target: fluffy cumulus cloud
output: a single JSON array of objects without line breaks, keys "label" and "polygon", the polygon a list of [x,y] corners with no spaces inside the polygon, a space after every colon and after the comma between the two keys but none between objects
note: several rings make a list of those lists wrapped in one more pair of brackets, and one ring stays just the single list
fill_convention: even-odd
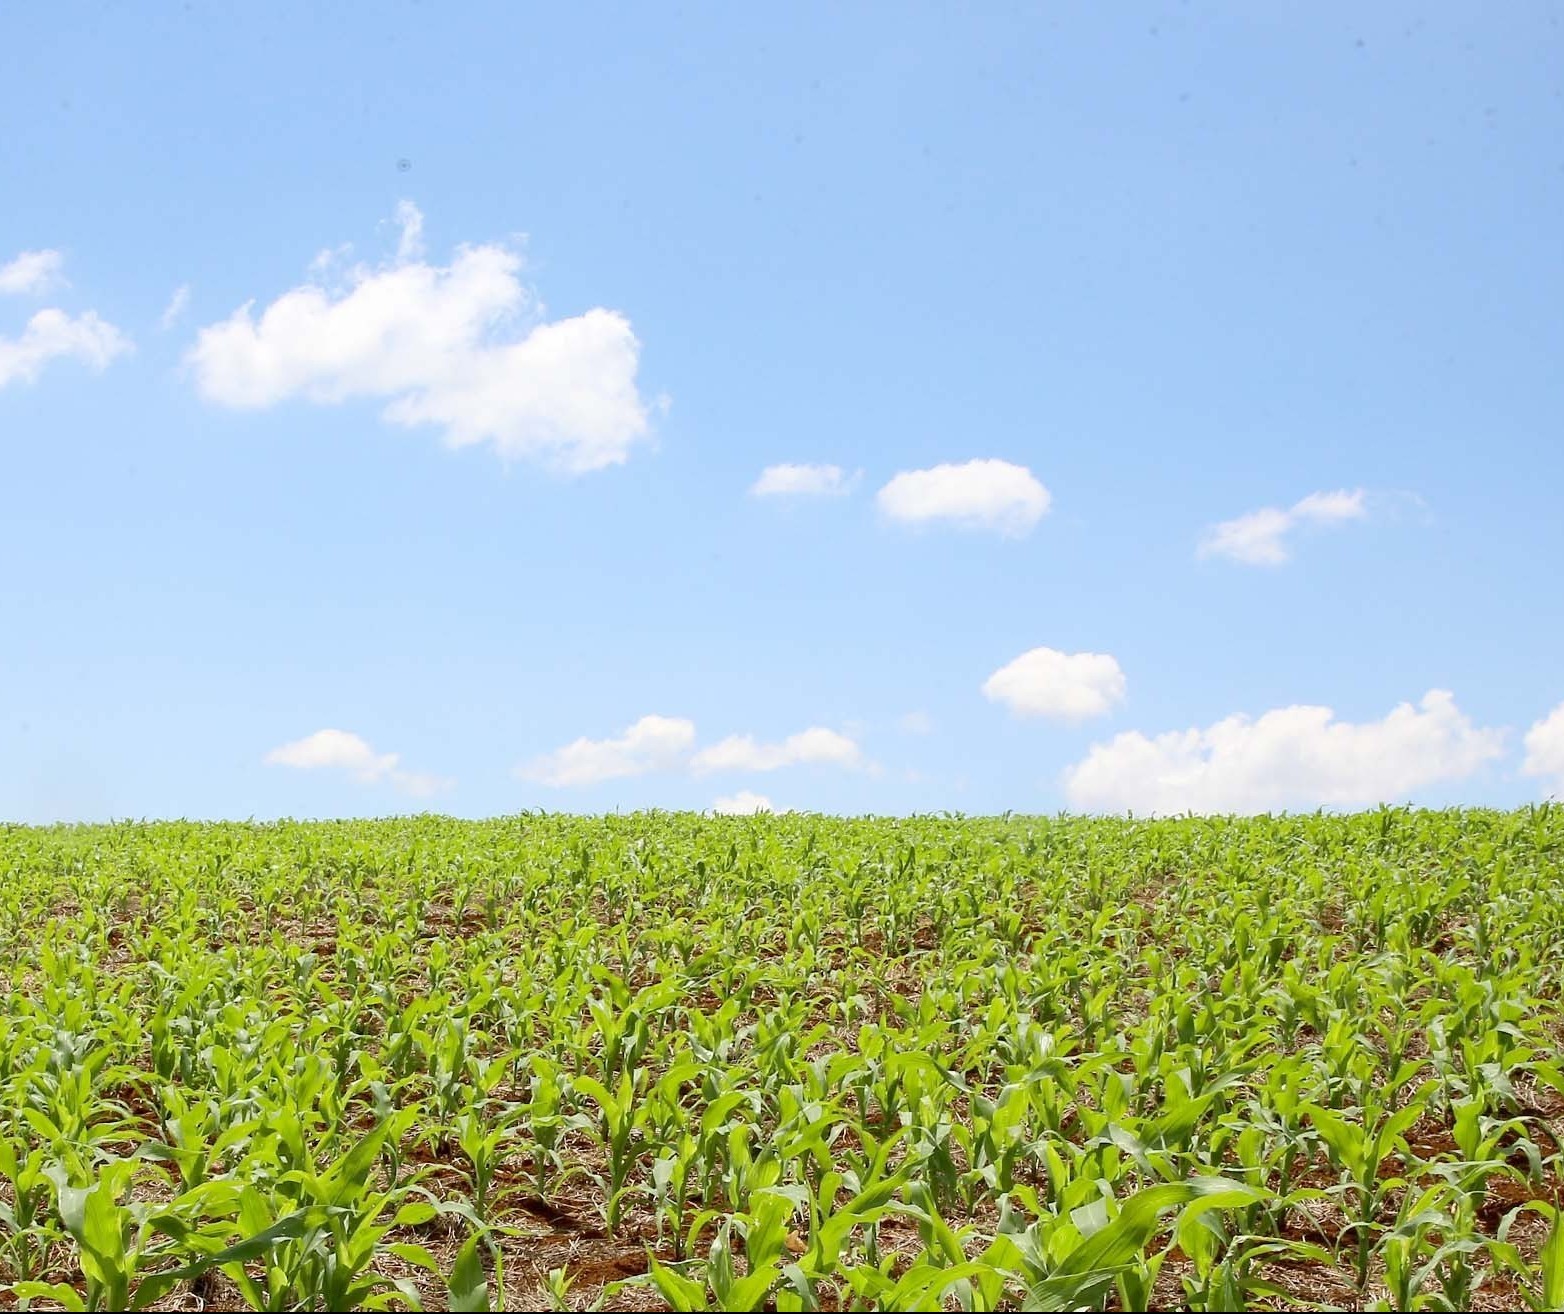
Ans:
[{"label": "fluffy cumulus cloud", "polygon": [[775,743],[763,743],[748,735],[732,735],[700,751],[692,760],[691,767],[696,774],[729,771],[765,772],[800,764],[831,764],[849,767],[862,766],[864,756],[858,743],[847,735],[822,727],[812,727]]},{"label": "fluffy cumulus cloud", "polygon": [[849,482],[841,466],[825,464],[789,464],[785,463],[766,467],[750,489],[751,494],[757,496],[834,496],[848,492]]},{"label": "fluffy cumulus cloud", "polygon": [[881,512],[892,520],[917,524],[943,521],[962,528],[987,530],[1014,537],[1027,534],[1048,511],[1052,500],[1048,491],[1027,468],[1001,460],[986,459],[898,473],[878,491],[876,501]]},{"label": "fluffy cumulus cloud", "polygon": [[117,328],[90,310],[74,317],[57,308],[40,310],[30,318],[19,337],[0,336],[0,388],[14,382],[31,383],[52,360],[74,359],[99,372],[113,360],[131,350],[131,343]]},{"label": "fluffy cumulus cloud", "polygon": [[303,770],[332,770],[346,773],[363,784],[389,783],[400,792],[417,797],[427,797],[449,787],[453,782],[445,778],[401,769],[399,753],[378,753],[361,737],[351,732],[328,728],[278,747],[265,754],[264,764]]},{"label": "fluffy cumulus cloud", "polygon": [[327,405],[361,398],[384,401],[383,418],[394,425],[435,427],[455,448],[488,442],[503,459],[529,460],[572,474],[621,464],[649,434],[648,411],[636,384],[640,345],[625,315],[602,307],[551,322],[521,280],[522,256],[503,243],[459,247],[445,266],[423,259],[423,216],[408,202],[396,214],[401,231],[396,260],[383,266],[354,265],[334,282],[335,253],[317,260],[309,281],[281,294],[257,313],[253,301],[200,331],[186,358],[204,397],[235,408],[265,408],[293,398]]},{"label": "fluffy cumulus cloud", "polygon": [[1358,723],[1339,720],[1328,706],[1294,706],[1271,710],[1255,719],[1236,714],[1213,725],[1151,736],[1128,732],[1093,747],[1086,758],[1066,771],[1064,781],[1069,803],[1084,810],[1167,814],[1185,811],[1255,813],[1286,808],[1359,807],[1398,801],[1431,784],[1464,779],[1503,752],[1503,730],[1477,728],[1458,708],[1451,693],[1433,689],[1415,706],[1403,702],[1380,720]]},{"label": "fluffy cumulus cloud", "polygon": [[1364,490],[1312,492],[1287,509],[1267,507],[1215,525],[1208,529],[1197,550],[1201,558],[1217,556],[1252,565],[1281,565],[1291,558],[1290,536],[1302,525],[1326,526],[1365,518],[1367,514]]},{"label": "fluffy cumulus cloud", "polygon": [[1564,703],[1560,703],[1549,715],[1531,726],[1524,739],[1525,756],[1522,767],[1524,775],[1543,778],[1545,791],[1564,800]]},{"label": "fluffy cumulus cloud", "polygon": [[0,294],[17,295],[37,295],[64,284],[62,255],[58,250],[47,249],[34,251],[24,251],[10,261],[0,266]]},{"label": "fluffy cumulus cloud", "polygon": [[696,732],[692,720],[647,714],[617,737],[597,740],[581,738],[518,769],[520,778],[556,787],[587,785],[678,766],[693,746]]},{"label": "fluffy cumulus cloud", "polygon": [[1046,647],[1038,647],[1024,653],[994,672],[983,684],[982,693],[992,701],[1001,702],[1017,715],[1046,717],[1071,723],[1106,714],[1125,697],[1126,679],[1114,656],[1090,652],[1066,653]]},{"label": "fluffy cumulus cloud", "polygon": [[713,802],[711,811],[720,815],[750,815],[763,812],[767,813],[777,811],[768,797],[749,791],[741,791],[733,795],[720,797]]}]

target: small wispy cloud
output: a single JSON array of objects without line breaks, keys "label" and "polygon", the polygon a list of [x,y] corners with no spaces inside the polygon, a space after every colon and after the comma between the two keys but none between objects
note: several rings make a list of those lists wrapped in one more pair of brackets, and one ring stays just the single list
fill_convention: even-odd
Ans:
[{"label": "small wispy cloud", "polygon": [[851,767],[860,766],[863,760],[862,750],[855,740],[839,732],[823,727],[812,727],[774,743],[763,743],[748,735],[732,735],[700,751],[692,760],[691,769],[697,775],[720,771],[766,772],[790,766],[815,763],[828,763]]},{"label": "small wispy cloud", "polygon": [[[0,389],[13,382],[32,383],[52,360],[75,359],[100,372],[115,358],[133,350],[131,340],[91,309],[74,316],[58,308],[45,308],[32,315],[18,337],[0,336]],[[23,252],[0,267],[0,294],[35,295],[67,284],[63,276],[63,255],[55,249]]]},{"label": "small wispy cloud", "polygon": [[749,791],[741,791],[733,795],[720,797],[713,802],[711,811],[719,815],[751,815],[759,813],[771,813],[776,811],[772,801],[766,796]]},{"label": "small wispy cloud", "polygon": [[823,727],[811,727],[773,743],[760,742],[750,735],[731,735],[696,752],[696,725],[688,718],[647,715],[632,724],[617,736],[601,739],[583,737],[517,767],[514,773],[518,778],[554,787],[582,786],[657,772],[676,771],[698,776],[719,772],[768,772],[787,767],[812,764],[829,764],[872,771],[874,764],[865,762],[861,747],[852,736]]},{"label": "small wispy cloud", "polygon": [[794,464],[784,463],[766,467],[749,490],[753,496],[840,496],[849,491],[852,481],[840,466],[827,464]]},{"label": "small wispy cloud", "polygon": [[114,359],[133,350],[131,342],[120,330],[90,310],[74,317],[55,307],[38,311],[27,323],[20,337],[11,338],[0,335],[0,388],[12,382],[32,383],[52,360],[75,359],[100,372]]},{"label": "small wispy cloud", "polygon": [[7,263],[0,266],[0,294],[17,295],[36,295],[67,284],[63,276],[63,254],[57,250],[46,249],[23,252]]},{"label": "small wispy cloud", "polygon": [[424,217],[416,205],[405,198],[398,203],[395,213],[395,221],[400,230],[396,259],[399,266],[421,260],[425,253],[423,238]]},{"label": "small wispy cloud", "polygon": [[401,769],[399,753],[377,753],[366,740],[354,733],[328,728],[272,749],[263,759],[264,764],[302,770],[331,770],[345,772],[362,784],[389,783],[400,792],[415,797],[428,797],[452,786],[455,782],[448,778]]},{"label": "small wispy cloud", "polygon": [[693,745],[696,733],[694,723],[687,719],[652,714],[642,717],[617,737],[595,740],[583,737],[517,768],[518,778],[556,787],[588,785],[616,779],[636,776],[679,765]]},{"label": "small wispy cloud", "polygon": [[166,331],[170,329],[180,320],[188,306],[190,297],[190,288],[188,284],[182,284],[173,292],[159,320],[160,328]]},{"label": "small wispy cloud", "polygon": [[1197,555],[1202,558],[1218,556],[1253,565],[1280,565],[1291,559],[1289,536],[1301,525],[1330,525],[1367,518],[1366,493],[1361,489],[1310,493],[1287,509],[1266,507],[1209,527],[1198,548]]}]

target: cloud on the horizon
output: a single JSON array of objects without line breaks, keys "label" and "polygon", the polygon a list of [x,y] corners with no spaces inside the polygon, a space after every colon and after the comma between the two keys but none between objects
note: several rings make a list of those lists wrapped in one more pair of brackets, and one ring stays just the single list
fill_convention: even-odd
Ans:
[{"label": "cloud on the horizon", "polygon": [[1064,774],[1065,792],[1072,806],[1090,811],[1153,813],[1256,813],[1288,808],[1361,807],[1402,800],[1428,785],[1466,779],[1502,753],[1505,730],[1475,727],[1446,690],[1430,690],[1417,706],[1403,702],[1378,721],[1342,722],[1329,707],[1298,705],[1271,710],[1254,719],[1236,714],[1207,727],[1148,736],[1135,730],[1098,744]]},{"label": "cloud on the horizon", "polygon": [[582,737],[549,754],[536,758],[516,770],[519,778],[555,787],[587,785],[633,776],[678,765],[688,753],[695,740],[695,725],[688,719],[653,714],[642,717],[617,737],[596,740]]},{"label": "cloud on the horizon", "polygon": [[766,772],[795,765],[823,763],[855,768],[863,764],[862,749],[854,739],[842,733],[823,727],[812,727],[789,736],[777,743],[763,743],[748,735],[732,735],[700,751],[692,760],[691,770],[698,775],[721,771]]},{"label": "cloud on the horizon", "polygon": [[1521,770],[1524,775],[1542,778],[1544,788],[1557,798],[1564,799],[1564,702],[1561,702],[1545,717],[1536,722],[1528,729],[1524,741],[1526,753]]},{"label": "cloud on the horizon", "polygon": [[822,727],[811,727],[775,743],[759,742],[751,735],[732,735],[696,752],[696,725],[687,718],[645,715],[617,736],[605,739],[582,738],[516,767],[517,778],[554,787],[583,786],[660,771],[677,771],[699,777],[717,772],[761,773],[797,765],[822,764],[869,769],[858,742],[850,736]]},{"label": "cloud on the horizon", "polygon": [[731,796],[718,797],[712,804],[711,811],[718,815],[751,815],[759,813],[769,813],[777,811],[768,797],[749,791],[741,791]]},{"label": "cloud on the horizon", "polygon": [[302,770],[330,770],[344,772],[362,784],[388,783],[400,792],[415,797],[428,797],[451,787],[455,782],[447,778],[402,769],[398,753],[378,753],[361,737],[351,732],[328,728],[272,749],[263,759],[264,764]]}]

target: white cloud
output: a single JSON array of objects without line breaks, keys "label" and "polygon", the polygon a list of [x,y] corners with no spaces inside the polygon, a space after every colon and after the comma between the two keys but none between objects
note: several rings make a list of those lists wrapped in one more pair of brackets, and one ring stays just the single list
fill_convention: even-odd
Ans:
[{"label": "white cloud", "polygon": [[165,331],[171,328],[182,316],[188,305],[191,290],[187,283],[175,289],[160,318],[160,327]]},{"label": "white cloud", "polygon": [[1085,759],[1065,771],[1064,784],[1071,805],[1082,809],[1167,814],[1185,811],[1254,813],[1284,808],[1357,807],[1405,799],[1413,792],[1434,783],[1464,779],[1502,752],[1504,730],[1476,728],[1458,709],[1450,692],[1433,690],[1416,707],[1403,702],[1381,720],[1355,724],[1338,720],[1328,706],[1294,706],[1271,710],[1255,719],[1236,714],[1204,729],[1167,732],[1151,738],[1132,731],[1092,747]]},{"label": "white cloud", "polygon": [[943,520],[963,528],[992,530],[1012,537],[1027,534],[1050,508],[1051,495],[1027,468],[1000,460],[973,460],[962,464],[942,464],[929,469],[899,472],[877,492],[877,506],[892,519],[914,523]]},{"label": "white cloud", "polygon": [[266,764],[305,769],[333,768],[347,770],[364,779],[374,779],[393,768],[398,760],[397,754],[376,754],[365,740],[353,733],[329,728],[271,750],[264,759]]},{"label": "white cloud", "polygon": [[749,791],[741,791],[731,796],[720,797],[713,802],[711,811],[720,815],[750,815],[763,812],[775,812],[776,810],[768,797]]},{"label": "white cloud", "polygon": [[1564,799],[1564,703],[1560,703],[1550,714],[1530,727],[1524,739],[1526,754],[1522,767],[1523,774],[1544,778],[1544,788]]},{"label": "white cloud", "polygon": [[410,201],[403,199],[397,204],[395,215],[395,221],[400,230],[396,259],[399,265],[420,261],[424,257],[423,228],[424,220],[421,211]]},{"label": "white cloud", "polygon": [[616,738],[595,740],[584,737],[516,768],[517,777],[555,787],[585,785],[657,771],[684,770],[698,776],[720,771],[768,771],[795,765],[821,763],[871,769],[856,741],[843,733],[819,727],[809,728],[775,744],[759,743],[750,735],[732,735],[695,753],[696,727],[689,719],[650,715],[641,718]]},{"label": "white cloud", "polygon": [[698,752],[690,764],[696,775],[720,771],[743,771],[764,772],[795,765],[827,763],[851,767],[861,766],[863,760],[861,748],[852,738],[827,728],[812,727],[773,744],[759,743],[750,735],[732,735]]},{"label": "white cloud", "polygon": [[1040,646],[1024,653],[994,672],[983,684],[982,693],[991,700],[1005,704],[1015,715],[1040,716],[1073,722],[1105,714],[1125,697],[1126,679],[1118,663],[1112,655],[1087,652],[1070,654]]},{"label": "white cloud", "polygon": [[1310,493],[1288,509],[1267,507],[1215,525],[1208,529],[1197,550],[1199,557],[1222,556],[1248,564],[1261,565],[1280,565],[1291,558],[1287,536],[1301,524],[1328,525],[1366,517],[1365,492],[1361,489]]},{"label": "white cloud", "polygon": [[819,496],[841,495],[848,491],[849,483],[841,467],[834,465],[784,464],[767,466],[749,490],[754,496],[784,496],[788,495]]},{"label": "white cloud", "polygon": [[267,753],[263,760],[265,764],[304,770],[338,770],[347,772],[361,783],[373,784],[385,781],[401,792],[416,797],[427,797],[450,787],[454,782],[447,778],[404,770],[399,767],[400,755],[395,753],[378,753],[361,737],[350,732],[328,728],[280,746]]},{"label": "white cloud", "polygon": [[695,742],[695,725],[688,719],[649,715],[641,717],[618,738],[596,740],[581,738],[516,770],[521,778],[556,787],[592,784],[677,766]]},{"label": "white cloud", "polygon": [[1365,505],[1365,492],[1361,489],[1310,493],[1293,505],[1292,514],[1296,519],[1329,522],[1364,518],[1367,513]]},{"label": "white cloud", "polygon": [[1216,525],[1209,530],[1198,551],[1200,557],[1223,556],[1249,564],[1281,564],[1290,558],[1282,539],[1294,523],[1289,513],[1275,508],[1266,508]]},{"label": "white cloud", "polygon": [[8,263],[0,267],[0,294],[21,295],[35,295],[63,285],[65,281],[62,274],[63,256],[58,250],[46,249],[22,252]]},{"label": "white cloud", "polygon": [[363,397],[384,400],[383,419],[399,426],[436,425],[453,448],[489,442],[503,459],[528,459],[571,474],[622,464],[649,434],[648,409],[635,386],[640,346],[624,314],[601,308],[551,322],[519,278],[520,254],[501,244],[458,247],[447,266],[421,260],[422,215],[406,202],[396,212],[401,234],[397,263],[376,268],[360,264],[347,269],[342,287],[323,286],[337,259],[317,260],[311,281],[283,293],[255,316],[248,302],[227,319],[201,329],[187,357],[204,397],[230,407],[264,408],[295,397],[326,405]]},{"label": "white cloud", "polygon": [[934,723],[932,718],[927,712],[920,710],[913,710],[902,715],[897,722],[899,728],[905,733],[919,735],[926,735],[932,733],[934,729]]},{"label": "white cloud", "polygon": [[0,337],[0,388],[13,381],[32,382],[51,360],[69,358],[81,360],[94,370],[101,370],[116,357],[131,351],[131,343],[119,330],[90,310],[74,317],[55,307],[38,311],[28,322],[19,338]]},{"label": "white cloud", "polygon": [[[14,381],[32,383],[51,360],[74,358],[99,371],[106,367],[113,359],[132,350],[132,344],[121,331],[90,309],[75,317],[56,307],[39,310],[29,319],[19,337],[0,336],[0,389]],[[0,294],[37,294],[65,284],[61,252],[48,249],[23,252],[0,268]]]}]

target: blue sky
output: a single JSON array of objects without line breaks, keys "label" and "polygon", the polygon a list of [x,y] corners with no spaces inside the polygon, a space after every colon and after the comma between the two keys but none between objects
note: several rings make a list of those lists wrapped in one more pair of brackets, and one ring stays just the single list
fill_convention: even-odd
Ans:
[{"label": "blue sky", "polygon": [[[1151,810],[1524,802],[1564,790],[1564,608],[1557,602],[1564,400],[1564,19],[1556,5],[1038,6],[551,7],[377,4],[104,8],[88,23],[51,5],[8,6],[0,20],[0,820],[327,815],[772,804],[837,812]],[[777,465],[837,467],[833,491],[755,492]],[[769,483],[820,487],[820,471]]]}]

